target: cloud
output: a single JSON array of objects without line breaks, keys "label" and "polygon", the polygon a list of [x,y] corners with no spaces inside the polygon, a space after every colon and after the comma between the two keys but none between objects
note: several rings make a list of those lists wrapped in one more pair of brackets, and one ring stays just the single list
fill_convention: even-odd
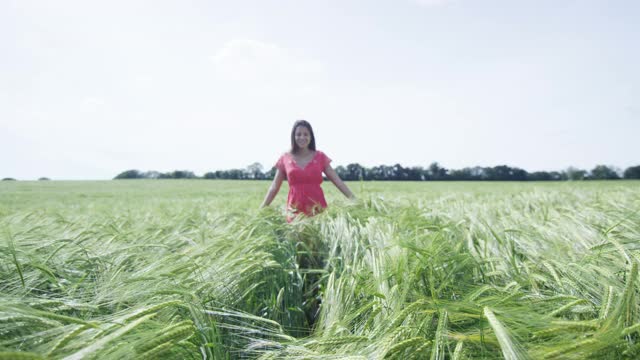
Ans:
[{"label": "cloud", "polygon": [[433,7],[442,6],[451,3],[452,3],[456,0],[413,0],[411,1],[421,6],[428,7]]},{"label": "cloud", "polygon": [[224,44],[211,58],[217,75],[227,80],[249,82],[255,85],[289,85],[302,84],[308,81],[313,81],[321,77],[325,72],[325,66],[320,62],[297,55],[291,50],[279,46],[275,44],[246,39],[235,39]]},{"label": "cloud", "polygon": [[99,107],[105,104],[105,99],[100,97],[88,96],[83,99],[82,103],[88,107],[92,108]]}]

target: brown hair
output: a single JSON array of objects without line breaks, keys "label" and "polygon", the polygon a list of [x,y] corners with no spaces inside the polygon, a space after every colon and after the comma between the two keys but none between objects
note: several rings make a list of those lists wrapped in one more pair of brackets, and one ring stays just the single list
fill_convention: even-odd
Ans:
[{"label": "brown hair", "polygon": [[295,141],[295,133],[296,129],[300,126],[307,128],[310,134],[311,138],[308,148],[314,151],[316,150],[315,138],[313,130],[309,122],[305,120],[297,120],[294,124],[291,133],[291,148],[290,153],[294,154],[298,152],[299,148]]}]

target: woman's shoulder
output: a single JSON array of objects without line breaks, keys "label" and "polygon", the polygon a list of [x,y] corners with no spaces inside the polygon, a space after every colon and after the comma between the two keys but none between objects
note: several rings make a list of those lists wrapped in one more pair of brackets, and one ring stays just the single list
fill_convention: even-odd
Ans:
[{"label": "woman's shoulder", "polygon": [[292,155],[291,154],[289,151],[284,151],[280,154],[279,159],[281,159],[286,158]]},{"label": "woman's shoulder", "polygon": [[275,166],[283,171],[285,170],[285,164],[288,162],[290,162],[290,156],[288,151],[285,151],[279,156]]},{"label": "woman's shoulder", "polygon": [[320,150],[316,150],[316,155],[322,157],[329,158],[326,153]]},{"label": "woman's shoulder", "polygon": [[332,161],[324,152],[317,150],[316,153],[315,158],[318,161],[325,167]]}]

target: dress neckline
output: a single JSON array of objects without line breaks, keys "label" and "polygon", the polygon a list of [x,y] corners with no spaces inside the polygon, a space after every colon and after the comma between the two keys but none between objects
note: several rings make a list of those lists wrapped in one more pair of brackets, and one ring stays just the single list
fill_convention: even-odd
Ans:
[{"label": "dress neckline", "polygon": [[300,166],[291,153],[289,154],[292,160],[292,161],[295,165],[297,167],[302,170],[304,170],[314,161],[316,156],[317,156],[318,153],[319,152],[314,150],[314,153],[310,160],[303,166]]}]

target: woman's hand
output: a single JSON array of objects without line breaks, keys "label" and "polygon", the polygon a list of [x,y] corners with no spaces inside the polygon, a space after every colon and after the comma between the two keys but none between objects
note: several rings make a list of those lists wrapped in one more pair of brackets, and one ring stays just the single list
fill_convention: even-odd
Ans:
[{"label": "woman's hand", "polygon": [[327,177],[348,199],[355,199],[354,195],[347,186],[340,178],[330,164],[327,164],[324,171]]},{"label": "woman's hand", "polygon": [[279,191],[280,187],[286,176],[286,174],[278,169],[277,169],[275,174],[274,179],[270,186],[264,199],[262,204],[260,205],[260,209],[269,206]]}]

